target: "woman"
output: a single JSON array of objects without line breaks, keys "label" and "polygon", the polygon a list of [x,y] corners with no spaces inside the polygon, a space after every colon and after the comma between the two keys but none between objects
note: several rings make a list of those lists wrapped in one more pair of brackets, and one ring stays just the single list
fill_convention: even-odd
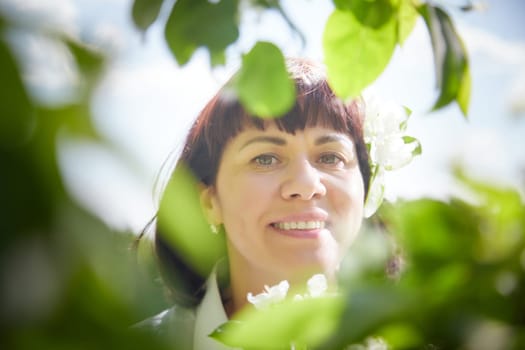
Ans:
[{"label": "woman", "polygon": [[[207,281],[202,271],[188,262],[187,254],[179,250],[171,239],[158,228],[155,234],[156,251],[164,279],[172,289],[177,306],[148,321],[149,325],[162,332],[176,335],[172,339],[182,347],[201,349],[223,348],[221,344],[207,337],[209,333],[248,304],[247,295],[260,293],[266,285],[273,285],[287,279],[292,288],[300,288],[312,274],[323,273],[333,285],[338,267],[344,253],[359,231],[363,215],[363,207],[370,180],[370,170],[367,151],[363,137],[363,118],[359,100],[344,103],[332,93],[321,68],[305,60],[287,60],[288,70],[296,85],[296,103],[292,110],[279,119],[260,119],[249,115],[232,95],[223,88],[203,109],[190,131],[174,173],[187,167],[197,180],[199,200],[206,220],[210,224],[209,241],[218,241],[211,231],[224,238],[226,248],[225,273],[217,265]],[[165,217],[177,209],[162,204],[169,202],[163,197],[161,207]]]}]

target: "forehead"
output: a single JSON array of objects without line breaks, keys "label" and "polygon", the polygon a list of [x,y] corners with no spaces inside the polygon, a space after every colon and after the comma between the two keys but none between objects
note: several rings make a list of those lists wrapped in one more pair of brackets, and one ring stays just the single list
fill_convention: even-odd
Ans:
[{"label": "forehead", "polygon": [[307,126],[303,129],[288,132],[280,128],[278,124],[272,121],[266,121],[264,128],[259,128],[253,125],[247,126],[231,139],[230,144],[235,144],[241,148],[249,144],[266,143],[283,146],[296,139],[303,138],[316,145],[338,142],[353,146],[353,142],[351,136],[345,133],[340,132],[334,128],[325,126],[321,124]]}]

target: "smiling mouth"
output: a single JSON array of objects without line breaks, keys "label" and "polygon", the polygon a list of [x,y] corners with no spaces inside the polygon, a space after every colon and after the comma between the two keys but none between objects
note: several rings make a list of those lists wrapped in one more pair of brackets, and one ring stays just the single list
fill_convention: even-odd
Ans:
[{"label": "smiling mouth", "polygon": [[315,230],[324,229],[325,225],[325,221],[293,221],[289,222],[280,222],[274,223],[271,225],[275,228],[282,230]]}]

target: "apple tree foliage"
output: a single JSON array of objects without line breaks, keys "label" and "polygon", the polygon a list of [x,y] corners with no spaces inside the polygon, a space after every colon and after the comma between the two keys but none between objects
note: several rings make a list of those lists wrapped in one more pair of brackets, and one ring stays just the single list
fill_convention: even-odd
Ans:
[{"label": "apple tree foliage", "polygon": [[[525,206],[518,190],[475,181],[456,169],[454,174],[473,200],[452,199],[445,201],[425,198],[384,204],[380,211],[365,223],[362,234],[341,266],[341,293],[336,297],[300,301],[255,314],[243,313],[236,322],[224,324],[211,335],[220,341],[244,348],[271,348],[320,349],[362,349],[379,339],[394,349],[524,349],[525,341]],[[0,349],[171,349],[175,347],[158,334],[138,333],[128,326],[168,307],[149,251],[138,249],[141,265],[136,264],[137,254],[129,248],[134,236],[129,232],[116,232],[78,203],[65,185],[57,163],[57,137],[65,130],[71,135],[103,144],[107,142],[92,125],[90,97],[106,65],[106,58],[77,39],[52,32],[38,33],[61,43],[74,60],[81,77],[77,98],[61,105],[48,106],[34,98],[24,82],[24,68],[7,37],[14,30],[35,31],[29,24],[23,26],[0,12],[0,163]],[[445,8],[434,2],[402,0],[335,0],[333,12],[326,22],[323,37],[324,56],[331,86],[343,98],[355,97],[385,69],[395,49],[409,37],[419,16],[424,20],[432,43],[438,92],[433,108],[438,109],[455,102],[467,115],[470,85],[467,53]],[[225,64],[225,50],[239,39],[239,19],[246,5],[279,12],[295,31],[293,22],[278,0],[176,0],[163,27],[166,41],[178,65],[189,63],[198,47],[207,48],[212,66]],[[235,88],[243,104],[253,113],[266,117],[280,116],[294,102],[280,47],[270,42],[257,42],[244,56]],[[143,32],[155,22],[168,0],[135,0],[129,14]],[[188,209],[181,214],[185,219],[198,217],[198,203],[191,202],[192,191],[183,180],[183,194],[173,204]],[[180,243],[188,246],[188,259],[194,259],[195,246],[187,238]],[[201,227],[191,220],[184,220],[189,226]],[[218,254],[211,248],[208,254]]]}]

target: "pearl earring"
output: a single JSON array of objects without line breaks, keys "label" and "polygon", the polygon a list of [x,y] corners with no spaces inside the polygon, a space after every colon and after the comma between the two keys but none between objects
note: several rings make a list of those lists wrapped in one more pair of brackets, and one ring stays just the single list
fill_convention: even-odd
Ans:
[{"label": "pearl earring", "polygon": [[213,235],[214,234],[218,234],[219,230],[217,226],[213,224],[210,224],[210,229]]}]

